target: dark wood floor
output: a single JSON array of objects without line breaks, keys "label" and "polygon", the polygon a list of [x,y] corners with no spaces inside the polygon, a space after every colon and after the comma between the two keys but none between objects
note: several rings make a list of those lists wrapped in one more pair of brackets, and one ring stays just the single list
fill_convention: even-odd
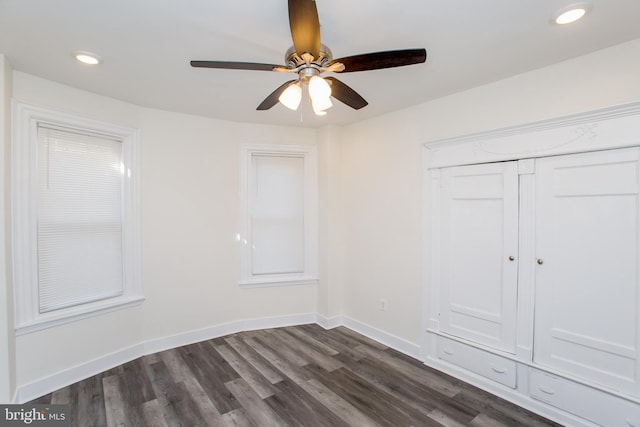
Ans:
[{"label": "dark wood floor", "polygon": [[327,331],[316,325],[299,326],[240,333],[145,356],[42,397],[31,403],[70,403],[73,426],[83,427],[106,426],[202,426],[358,426],[476,426],[553,426],[558,425],[478,389],[425,366],[418,361],[345,328],[338,328]]}]

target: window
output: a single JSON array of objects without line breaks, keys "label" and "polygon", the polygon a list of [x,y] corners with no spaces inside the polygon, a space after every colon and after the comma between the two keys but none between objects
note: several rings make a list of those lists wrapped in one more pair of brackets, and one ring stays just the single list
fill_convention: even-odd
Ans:
[{"label": "window", "polygon": [[142,300],[139,273],[139,239],[137,189],[137,131],[22,104],[17,104],[13,154],[13,230],[16,307],[16,326],[21,334]]},{"label": "window", "polygon": [[267,286],[317,283],[317,168],[315,147],[279,145],[247,145],[241,147],[241,220],[239,237],[240,245],[240,286]]}]

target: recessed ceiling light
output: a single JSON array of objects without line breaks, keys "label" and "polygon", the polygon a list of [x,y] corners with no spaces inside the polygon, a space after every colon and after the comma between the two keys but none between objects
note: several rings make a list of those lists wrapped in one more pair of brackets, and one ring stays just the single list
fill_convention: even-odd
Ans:
[{"label": "recessed ceiling light", "polygon": [[77,51],[79,52],[74,52],[74,56],[77,60],[86,64],[92,65],[96,65],[102,62],[101,58],[98,56],[94,54],[87,52],[83,52]]},{"label": "recessed ceiling light", "polygon": [[578,4],[573,4],[559,10],[555,15],[553,21],[557,24],[562,25],[571,23],[576,21],[580,19],[586,15],[591,9],[591,5],[586,3],[576,3]]}]

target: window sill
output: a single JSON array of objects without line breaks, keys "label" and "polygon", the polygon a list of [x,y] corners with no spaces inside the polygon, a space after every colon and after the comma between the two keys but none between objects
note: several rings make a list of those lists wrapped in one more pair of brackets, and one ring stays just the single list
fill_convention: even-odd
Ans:
[{"label": "window sill", "polygon": [[143,302],[145,298],[141,296],[133,296],[131,297],[123,297],[81,306],[42,315],[35,319],[28,321],[16,326],[15,332],[17,336],[28,334],[34,332],[77,321],[91,317],[139,305]]},{"label": "window sill", "polygon": [[252,279],[238,282],[239,288],[251,288],[274,287],[290,286],[311,285],[318,285],[319,279],[315,277],[294,277],[296,278],[291,278],[263,279]]}]

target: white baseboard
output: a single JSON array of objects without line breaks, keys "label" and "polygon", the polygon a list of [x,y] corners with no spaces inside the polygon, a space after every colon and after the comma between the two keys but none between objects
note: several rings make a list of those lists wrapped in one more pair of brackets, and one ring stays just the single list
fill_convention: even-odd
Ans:
[{"label": "white baseboard", "polygon": [[316,322],[316,313],[306,313],[294,315],[242,320],[226,323],[214,326],[147,341],[144,344],[144,354],[150,354],[186,345],[244,331],[264,329],[297,325],[312,323]]},{"label": "white baseboard", "polygon": [[149,340],[73,367],[22,386],[18,387],[14,403],[24,403],[54,391],[145,355],[154,353],[243,331],[265,329],[315,323],[326,329],[344,326],[394,349],[413,357],[418,358],[420,353],[420,346],[346,316],[336,316],[329,318],[316,313],[304,313],[293,315],[241,320],[222,324],[165,337]]},{"label": "white baseboard", "polygon": [[243,330],[256,330],[272,328],[292,326],[316,323],[316,313],[308,313],[302,314],[288,316],[268,318],[264,318],[252,320],[247,320],[243,321]]},{"label": "white baseboard", "polygon": [[347,316],[340,315],[329,318],[319,314],[317,316],[316,323],[326,329],[332,329],[336,327],[343,326],[394,349],[419,360],[424,360],[420,358],[421,348],[419,345],[364,323]]},{"label": "white baseboard", "polygon": [[135,359],[142,355],[144,348],[144,344],[138,344],[131,347],[125,348],[90,361],[62,371],[35,381],[31,383],[18,387],[16,394],[16,399],[15,403],[24,403],[97,374]]},{"label": "white baseboard", "polygon": [[344,316],[340,315],[331,317],[329,318],[325,316],[320,314],[316,314],[316,318],[315,322],[322,327],[327,330],[344,325]]},{"label": "white baseboard", "polygon": [[347,316],[342,316],[344,326],[372,339],[396,350],[419,360],[420,358],[421,349],[419,345],[379,329],[354,319]]}]

